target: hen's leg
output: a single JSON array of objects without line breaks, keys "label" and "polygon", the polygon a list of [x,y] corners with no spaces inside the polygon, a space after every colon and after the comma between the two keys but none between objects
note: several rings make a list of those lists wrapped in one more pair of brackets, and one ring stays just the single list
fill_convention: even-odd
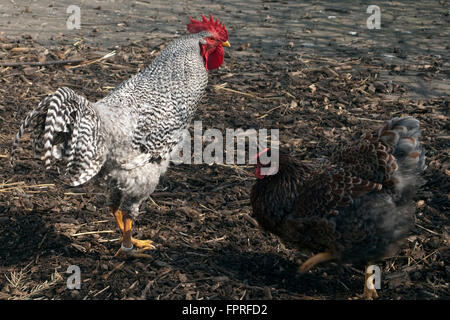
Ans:
[{"label": "hen's leg", "polygon": [[336,259],[334,255],[328,252],[325,252],[317,254],[310,258],[301,265],[298,270],[300,273],[304,273],[308,271],[318,264],[324,262],[334,259]]},{"label": "hen's leg", "polygon": [[368,282],[369,277],[374,273],[368,273],[368,269],[366,266],[364,285],[364,290],[362,294],[359,294],[355,297],[350,298],[350,300],[358,300],[360,299],[371,300],[375,299],[379,297],[376,289],[373,284],[373,283]]},{"label": "hen's leg", "polygon": [[373,273],[368,273],[368,268],[367,266],[365,273],[364,291],[361,297],[362,298],[367,300],[371,300],[379,297],[373,283],[368,283],[368,279],[372,274]]},{"label": "hen's leg", "polygon": [[[132,218],[128,214],[124,213],[119,209],[113,211],[118,226],[122,233],[122,237],[121,241],[122,243],[121,247],[115,256],[124,258],[128,257],[145,258],[150,258],[151,256],[141,252],[154,249],[156,248],[153,245],[151,240],[139,240],[135,239],[131,236],[132,230]],[[133,247],[139,248],[138,250]]]}]

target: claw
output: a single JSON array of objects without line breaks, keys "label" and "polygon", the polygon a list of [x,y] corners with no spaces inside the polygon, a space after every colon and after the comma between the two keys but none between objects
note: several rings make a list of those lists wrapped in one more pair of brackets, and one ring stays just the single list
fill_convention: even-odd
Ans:
[{"label": "claw", "polygon": [[139,249],[135,249],[133,245],[131,248],[126,248],[122,246],[116,253],[114,257],[123,259],[142,258],[153,258],[152,256],[147,254],[143,253],[145,251],[154,249],[154,246],[150,246],[146,248]]},{"label": "claw", "polygon": [[153,241],[149,240],[140,240],[132,238],[131,241],[133,245],[143,250],[153,250],[157,248],[153,245]]},{"label": "claw", "polygon": [[372,300],[378,298],[379,298],[377,291],[373,284],[369,284],[368,280],[370,276],[372,273],[371,272],[367,272],[369,268],[366,268],[365,278],[364,285],[364,290],[362,294],[360,294],[353,298],[349,298],[352,300],[362,299],[367,300]]},{"label": "claw", "polygon": [[377,289],[371,289],[365,288],[365,289],[363,293],[349,299],[350,300],[371,300],[379,298],[378,294],[376,290]]},{"label": "claw", "polygon": [[367,289],[367,291],[363,293],[362,297],[366,300],[371,300],[379,298],[378,294],[376,290],[377,289]]},{"label": "claw", "polygon": [[[131,243],[136,247],[142,249],[142,251],[147,250],[155,250],[156,248],[152,240],[140,240],[133,238],[131,238]],[[123,236],[120,241],[121,242],[123,242]]]}]

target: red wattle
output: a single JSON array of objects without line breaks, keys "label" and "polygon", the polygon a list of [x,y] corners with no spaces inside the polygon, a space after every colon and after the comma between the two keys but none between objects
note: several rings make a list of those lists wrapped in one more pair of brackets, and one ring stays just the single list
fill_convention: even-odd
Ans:
[{"label": "red wattle", "polygon": [[205,68],[208,70],[213,70],[219,68],[223,62],[224,58],[224,51],[223,47],[219,44],[213,51],[207,52],[209,51],[203,52],[203,50],[202,49],[203,56],[205,60]]},{"label": "red wattle", "polygon": [[258,166],[255,170],[256,177],[259,179],[264,179],[265,177],[265,176],[261,174],[260,169]]}]

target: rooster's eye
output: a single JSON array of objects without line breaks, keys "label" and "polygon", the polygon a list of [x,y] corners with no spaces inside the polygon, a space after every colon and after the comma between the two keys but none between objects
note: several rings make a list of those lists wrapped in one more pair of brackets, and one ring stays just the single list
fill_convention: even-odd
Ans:
[{"label": "rooster's eye", "polygon": [[207,39],[206,37],[206,43],[212,45],[217,45],[221,43],[223,43],[217,39],[212,37],[208,37]]}]

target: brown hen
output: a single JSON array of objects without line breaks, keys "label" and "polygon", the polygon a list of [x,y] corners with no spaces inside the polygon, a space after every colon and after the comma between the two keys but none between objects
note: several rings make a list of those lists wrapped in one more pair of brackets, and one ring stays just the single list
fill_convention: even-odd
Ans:
[{"label": "brown hen", "polygon": [[[261,164],[260,157],[267,149],[259,154],[256,169],[257,181],[251,190],[251,202],[255,218],[263,229],[279,236],[282,241],[289,243],[300,249],[307,249],[316,254],[301,265],[299,270],[304,273],[319,263],[335,259],[344,263],[367,263],[389,255],[397,248],[400,240],[404,239],[413,221],[415,207],[412,197],[424,181],[419,175],[426,169],[424,152],[419,142],[420,132],[420,122],[412,117],[404,117],[391,119],[375,132],[364,134],[355,142],[338,146],[328,158],[317,159],[313,161],[300,161],[280,151],[278,162],[278,173],[271,175],[263,175],[261,168],[269,166],[273,167],[275,163]],[[365,287],[364,294],[366,298],[377,297],[376,290]]]}]

